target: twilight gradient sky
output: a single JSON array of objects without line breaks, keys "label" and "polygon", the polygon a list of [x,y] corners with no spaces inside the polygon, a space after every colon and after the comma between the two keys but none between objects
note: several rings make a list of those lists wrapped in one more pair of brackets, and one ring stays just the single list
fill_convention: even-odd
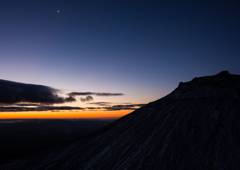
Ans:
[{"label": "twilight gradient sky", "polygon": [[[177,0],[160,1],[100,0],[1,0],[0,5],[0,79],[24,83],[45,85],[60,90],[64,94],[75,92],[94,92],[123,93],[123,96],[92,96],[95,102],[111,102],[117,104],[144,104],[158,99],[175,89],[180,81],[189,81],[195,77],[216,74],[221,71],[226,70],[233,74],[240,74],[240,3],[236,0],[203,0],[199,1]],[[77,102],[65,103],[64,106],[73,106],[83,107],[90,106],[78,98]],[[109,111],[109,114],[118,116],[117,112]],[[127,110],[124,114],[131,112]]]}]

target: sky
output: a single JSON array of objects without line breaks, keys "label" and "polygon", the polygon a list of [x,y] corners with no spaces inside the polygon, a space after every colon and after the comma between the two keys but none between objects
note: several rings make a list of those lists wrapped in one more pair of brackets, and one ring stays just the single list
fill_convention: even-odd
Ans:
[{"label": "sky", "polygon": [[0,0],[0,7],[0,114],[0,119],[7,118],[92,118],[121,117],[146,104],[165,96],[176,88],[179,82],[185,82],[197,77],[217,74],[221,71],[226,70],[233,74],[240,74],[240,3],[236,0],[203,0],[199,1],[177,0],[159,1],[93,0],[84,1],[77,0]]}]

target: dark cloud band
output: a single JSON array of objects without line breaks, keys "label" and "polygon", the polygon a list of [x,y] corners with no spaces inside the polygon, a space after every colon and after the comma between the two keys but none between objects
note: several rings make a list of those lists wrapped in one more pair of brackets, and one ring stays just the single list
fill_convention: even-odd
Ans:
[{"label": "dark cloud band", "polygon": [[49,104],[60,103],[76,101],[76,99],[72,96],[70,96],[66,98],[61,97],[56,94],[59,90],[46,86],[41,85],[27,84],[9,81],[4,80],[0,80],[0,104],[11,104],[23,102],[36,103],[42,103]]}]

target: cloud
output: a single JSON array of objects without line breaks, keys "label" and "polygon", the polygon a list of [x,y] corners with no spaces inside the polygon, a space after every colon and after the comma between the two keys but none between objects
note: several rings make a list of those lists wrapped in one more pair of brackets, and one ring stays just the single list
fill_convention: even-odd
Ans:
[{"label": "cloud", "polygon": [[108,107],[103,107],[104,109],[108,111],[121,110],[136,110],[137,108],[135,107],[140,107],[146,105],[144,104],[128,104],[126,105],[115,105]]},{"label": "cloud", "polygon": [[27,84],[9,81],[4,80],[0,80],[0,103],[3,104],[11,104],[23,102],[36,103],[52,104],[57,103],[62,103],[72,101],[75,99],[71,96],[67,98],[65,98],[61,97],[56,94],[59,90],[46,86],[41,85]]},{"label": "cloud", "polygon": [[35,109],[36,108],[24,107],[0,107],[0,112],[9,112],[13,111],[11,112],[25,111],[34,111]]},{"label": "cloud", "polygon": [[117,105],[113,105],[113,103],[109,102],[90,102],[92,103],[87,103],[90,104],[100,106],[104,106],[102,107],[90,107],[86,108],[88,109],[92,108],[90,109],[95,110],[99,109],[107,111],[120,110],[136,110],[136,109],[145,105],[147,104],[134,104],[128,103]]},{"label": "cloud", "polygon": [[65,102],[73,102],[77,100],[73,97],[71,96],[70,96],[64,99]]},{"label": "cloud", "polygon": [[51,106],[40,106],[42,107],[38,107],[38,109],[43,109],[44,110],[45,108],[45,111],[50,110],[83,110],[86,108],[78,107],[62,106],[57,107]]},{"label": "cloud", "polygon": [[93,97],[92,96],[88,96],[85,98],[84,98],[79,99],[83,102],[89,101],[93,101]]},{"label": "cloud", "polygon": [[135,104],[135,106],[137,106],[141,107],[147,104]]},{"label": "cloud", "polygon": [[26,103],[24,104],[13,104],[16,106],[41,106],[38,104],[30,104],[32,103],[28,104],[30,103]]},{"label": "cloud", "polygon": [[[98,105],[101,106],[105,106],[103,107],[88,107],[84,108],[80,107],[60,106],[58,107],[52,106],[48,106],[36,105],[38,107],[31,107],[35,105],[35,104],[15,104],[15,106],[0,106],[0,112],[12,112],[31,111],[51,111],[53,112],[67,110],[98,110],[107,111],[126,110],[135,110],[140,107],[146,104],[130,104],[112,105],[113,106],[105,105]],[[94,102],[89,104],[94,104],[98,103],[101,104],[105,104],[109,103],[110,105],[110,102]],[[21,106],[19,107],[17,107],[17,105]],[[20,107],[22,106],[26,106],[24,107]]]},{"label": "cloud", "polygon": [[77,96],[77,95],[81,96],[88,95],[92,95],[94,93],[88,92],[72,92],[67,94],[70,96]]},{"label": "cloud", "polygon": [[120,93],[96,93],[96,96],[122,96],[124,94]]},{"label": "cloud", "polygon": [[99,107],[87,107],[88,110],[101,110],[103,108]]},{"label": "cloud", "polygon": [[107,111],[114,111],[119,110],[117,111],[122,110],[136,110],[136,108],[126,107],[120,107],[122,108],[116,107],[105,107],[104,109]]},{"label": "cloud", "polygon": [[91,103],[87,103],[90,104],[94,104],[100,106],[104,106],[102,107],[87,107],[87,109],[96,110],[112,111],[121,110],[135,110],[140,107],[144,106],[146,104],[129,104],[113,105],[111,106],[112,103],[110,102],[93,102]]},{"label": "cloud", "polygon": [[111,102],[92,102],[87,104],[92,104],[102,106],[108,106],[112,104]]},{"label": "cloud", "polygon": [[55,111],[59,110],[57,111],[64,110],[84,110],[85,108],[78,107],[62,106],[58,107],[50,106],[40,106],[36,107],[0,107],[0,111],[3,112],[14,112],[29,111]]},{"label": "cloud", "polygon": [[121,93],[103,93],[89,92],[72,92],[67,94],[70,96],[80,96],[89,95],[104,96],[121,96],[125,94]]}]

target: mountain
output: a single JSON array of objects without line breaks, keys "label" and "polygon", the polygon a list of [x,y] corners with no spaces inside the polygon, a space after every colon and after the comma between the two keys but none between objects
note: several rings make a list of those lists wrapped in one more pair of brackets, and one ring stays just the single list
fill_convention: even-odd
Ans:
[{"label": "mountain", "polygon": [[185,83],[180,82],[177,88],[168,95],[154,102],[152,102],[117,120],[94,133],[82,139],[44,151],[34,156],[23,159],[8,165],[3,166],[0,168],[13,169],[115,169],[195,169],[240,169],[240,163],[240,75],[229,74],[226,70],[216,75],[197,78]]}]

